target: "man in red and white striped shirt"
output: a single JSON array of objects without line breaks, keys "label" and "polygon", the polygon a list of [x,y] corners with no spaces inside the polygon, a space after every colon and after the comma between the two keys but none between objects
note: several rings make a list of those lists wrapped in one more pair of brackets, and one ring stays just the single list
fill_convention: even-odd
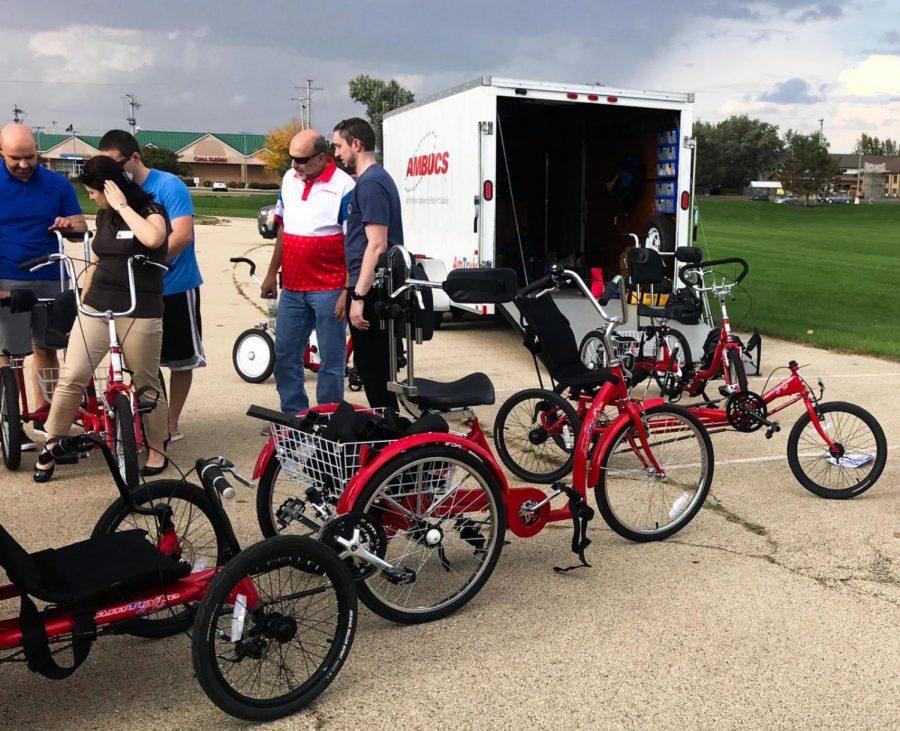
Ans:
[{"label": "man in red and white striped shirt", "polygon": [[295,414],[310,407],[304,387],[303,352],[312,331],[316,331],[321,363],[317,378],[316,397],[319,404],[343,401],[345,366],[345,319],[347,275],[344,246],[344,227],[350,192],[354,186],[353,178],[337,168],[333,160],[327,156],[327,142],[321,134],[313,130],[305,130],[294,136],[288,149],[293,163],[283,179],[275,214],[278,233],[274,253],[261,289],[263,298],[276,294],[278,271],[282,276],[282,290],[278,306],[277,322],[275,378],[283,412]]}]

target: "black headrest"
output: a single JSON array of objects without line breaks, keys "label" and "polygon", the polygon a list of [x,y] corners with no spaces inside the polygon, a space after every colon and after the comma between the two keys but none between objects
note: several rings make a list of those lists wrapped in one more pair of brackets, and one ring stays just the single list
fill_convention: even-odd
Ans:
[{"label": "black headrest", "polygon": [[666,277],[666,267],[659,252],[651,248],[633,247],[627,250],[626,261],[630,279],[632,285],[652,285],[660,283]]},{"label": "black headrest", "polygon": [[517,293],[518,285],[515,270],[508,268],[477,268],[473,269],[454,269],[448,275],[442,287],[451,300],[459,303],[482,304],[511,302]]},{"label": "black headrest", "polygon": [[683,263],[696,264],[702,262],[702,252],[699,248],[692,246],[684,246],[676,248],[675,256],[678,261]]}]

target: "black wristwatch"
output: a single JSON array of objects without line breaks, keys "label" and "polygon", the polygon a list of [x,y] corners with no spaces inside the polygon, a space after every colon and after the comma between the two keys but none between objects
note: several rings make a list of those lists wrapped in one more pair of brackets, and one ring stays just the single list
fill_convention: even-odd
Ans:
[{"label": "black wristwatch", "polygon": [[361,295],[356,292],[355,289],[348,289],[351,300],[356,301],[363,301],[365,297],[364,295]]}]

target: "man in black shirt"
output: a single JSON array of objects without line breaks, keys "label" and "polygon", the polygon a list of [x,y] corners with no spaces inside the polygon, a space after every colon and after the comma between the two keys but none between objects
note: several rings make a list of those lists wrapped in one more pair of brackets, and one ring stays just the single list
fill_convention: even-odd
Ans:
[{"label": "man in black shirt", "polygon": [[371,291],[378,259],[390,246],[404,244],[399,194],[393,179],[375,159],[375,135],[370,125],[359,117],[341,121],[335,128],[333,138],[336,156],[357,175],[356,186],[351,193],[347,219],[345,246],[350,296],[349,318],[354,347],[354,361],[371,407],[386,407],[397,411],[397,397],[387,389],[387,383],[394,375],[389,373],[387,331],[381,329],[373,313],[374,295]]}]

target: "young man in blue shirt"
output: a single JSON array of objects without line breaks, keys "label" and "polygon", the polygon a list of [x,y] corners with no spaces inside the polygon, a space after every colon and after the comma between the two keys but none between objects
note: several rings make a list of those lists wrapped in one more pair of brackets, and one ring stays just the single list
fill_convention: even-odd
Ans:
[{"label": "young man in blue shirt", "polygon": [[[0,296],[5,296],[13,289],[31,289],[38,298],[53,298],[61,292],[58,267],[47,267],[36,272],[20,271],[18,265],[28,260],[57,251],[57,239],[52,231],[58,230],[65,233],[83,233],[87,228],[73,186],[65,176],[38,165],[38,151],[32,131],[22,124],[9,124],[0,129],[0,153],[4,157],[0,169]],[[45,346],[46,321],[38,314],[24,313],[11,315],[8,308],[0,308],[0,365],[8,365],[8,359],[3,353],[22,355],[32,351],[35,369],[59,368],[56,350]],[[41,390],[36,387],[36,411],[47,404],[41,400]],[[44,431],[41,422],[33,422],[36,431]]]},{"label": "young man in blue shirt", "polygon": [[380,329],[374,313],[374,294],[371,290],[379,257],[390,246],[404,244],[399,193],[393,179],[375,159],[375,134],[368,122],[358,117],[341,121],[335,128],[333,138],[336,156],[341,158],[346,167],[356,173],[356,187],[352,190],[348,208],[345,246],[350,301],[349,318],[354,347],[354,363],[362,381],[370,406],[390,408],[396,411],[398,407],[396,395],[388,390],[387,383],[396,374],[390,374],[387,330]]},{"label": "young man in blue shirt", "polygon": [[200,312],[200,287],[202,280],[196,258],[194,242],[193,206],[189,190],[180,178],[170,173],[149,168],[142,162],[139,146],[134,136],[124,130],[111,130],[100,139],[99,148],[102,153],[118,161],[144,190],[154,195],[155,201],[164,207],[169,217],[171,228],[168,241],[169,264],[174,268],[164,275],[164,308],[161,365],[170,368],[169,401],[169,429],[173,442],[181,439],[180,416],[191,388],[193,369],[206,366],[206,361],[202,341],[202,326]]}]

